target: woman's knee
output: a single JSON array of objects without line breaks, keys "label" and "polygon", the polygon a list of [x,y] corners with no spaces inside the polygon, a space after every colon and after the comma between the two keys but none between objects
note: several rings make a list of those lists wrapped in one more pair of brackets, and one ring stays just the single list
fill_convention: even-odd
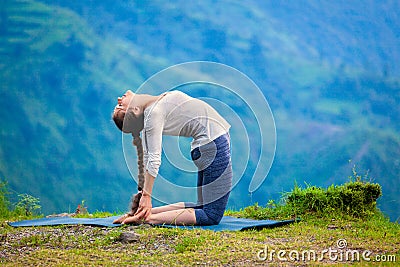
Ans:
[{"label": "woman's knee", "polygon": [[221,211],[212,211],[205,209],[196,209],[195,212],[196,220],[196,224],[199,225],[218,225],[221,220],[223,216],[224,212],[223,210]]}]

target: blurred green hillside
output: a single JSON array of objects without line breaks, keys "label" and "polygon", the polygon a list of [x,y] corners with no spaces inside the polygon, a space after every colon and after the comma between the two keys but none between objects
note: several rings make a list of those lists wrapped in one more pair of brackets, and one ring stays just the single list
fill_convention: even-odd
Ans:
[{"label": "blurred green hillside", "polygon": [[[5,0],[0,5],[0,119],[1,126],[0,179],[7,179],[11,188],[20,193],[28,193],[41,199],[44,213],[71,211],[84,199],[91,210],[125,210],[130,196],[136,187],[126,166],[122,150],[121,134],[109,119],[117,97],[127,88],[136,89],[150,76],[166,67],[182,62],[198,60],[214,61],[229,65],[248,75],[262,90],[271,107],[277,127],[277,144],[275,160],[267,179],[259,189],[250,196],[247,190],[254,162],[249,162],[249,167],[232,193],[229,205],[237,209],[258,201],[262,206],[267,199],[279,198],[281,192],[289,190],[294,180],[323,186],[346,181],[355,164],[359,173],[366,174],[382,185],[383,195],[378,206],[394,220],[399,217],[400,129],[400,26],[398,2],[326,1],[318,4],[310,2],[261,2],[201,1],[197,2],[177,1],[169,3],[162,1],[13,1]],[[247,119],[249,111],[239,104],[232,105],[237,114]],[[178,172],[166,163],[161,171],[178,176]],[[240,136],[232,136],[233,142],[240,149]],[[202,92],[211,97],[216,94],[211,88]],[[180,196],[171,195],[171,201],[185,200]],[[252,151],[251,159],[256,158],[257,151]]]}]

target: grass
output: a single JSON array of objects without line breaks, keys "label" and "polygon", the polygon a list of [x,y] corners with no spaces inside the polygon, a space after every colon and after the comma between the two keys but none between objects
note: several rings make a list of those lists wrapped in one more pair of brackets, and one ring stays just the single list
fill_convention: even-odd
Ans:
[{"label": "grass", "polygon": [[[299,215],[303,220],[293,224],[278,228],[237,232],[228,231],[216,232],[205,230],[191,230],[151,227],[147,225],[109,228],[78,226],[12,228],[6,224],[6,219],[1,219],[0,236],[1,241],[0,252],[2,266],[134,266],[138,265],[153,266],[191,266],[196,265],[223,266],[286,265],[292,266],[303,265],[330,265],[339,263],[360,266],[374,266],[378,265],[393,266],[400,260],[400,227],[398,223],[390,222],[374,205],[376,199],[367,197],[368,201],[363,207],[359,207],[362,213],[349,212],[346,207],[339,209],[315,199],[337,198],[337,194],[331,192],[347,192],[351,187],[356,198],[361,196],[360,190],[371,188],[379,189],[379,185],[358,181],[351,181],[346,184],[325,189],[309,186],[303,189],[297,186],[293,190],[285,195],[280,203],[270,202],[265,207],[254,205],[238,211],[227,211],[226,215],[263,219],[270,218],[285,219]],[[129,243],[120,242],[121,233],[135,233],[139,238]],[[97,212],[93,217],[109,216],[114,214]],[[309,207],[304,211],[300,207]]]},{"label": "grass", "polygon": [[[394,256],[398,260],[400,256],[398,249],[400,245],[399,239],[400,229],[398,224],[391,223],[383,217],[377,216],[371,218],[367,221],[359,219],[351,220],[328,220],[316,218],[283,227],[258,231],[232,232],[216,232],[200,230],[187,230],[163,228],[135,227],[130,226],[107,230],[91,227],[57,227],[63,235],[59,237],[53,233],[54,228],[45,227],[33,228],[38,231],[33,235],[21,239],[13,245],[12,249],[18,250],[19,253],[1,259],[2,266],[86,266],[139,265],[162,266],[223,265],[250,265],[273,263],[277,264],[282,263],[275,254],[270,261],[270,254],[266,260],[259,260],[260,251],[297,251],[301,252],[314,250],[319,256],[324,249],[337,249],[337,241],[343,239],[348,243],[344,251],[359,251],[360,255],[367,250],[371,251],[371,259],[377,255]],[[117,241],[120,234],[127,231],[133,231],[141,236],[137,242],[126,244]],[[2,239],[5,234],[9,237],[33,230],[28,228],[19,228],[15,229],[2,225]],[[323,260],[290,262],[290,264],[332,264],[339,261],[330,259],[326,254]],[[353,263],[359,267],[371,263],[362,259],[358,262],[340,261],[343,263]],[[388,265],[394,264],[389,261]],[[82,228],[86,229],[84,234]]]}]

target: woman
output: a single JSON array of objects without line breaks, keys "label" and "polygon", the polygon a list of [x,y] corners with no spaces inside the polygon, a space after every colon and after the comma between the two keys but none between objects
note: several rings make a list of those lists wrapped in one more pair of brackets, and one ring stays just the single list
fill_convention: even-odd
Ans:
[{"label": "woman", "polygon": [[[230,125],[208,104],[200,100],[189,96],[179,91],[171,91],[157,96],[142,94],[135,94],[129,90],[122,96],[118,98],[118,104],[113,111],[113,119],[117,127],[125,133],[131,133],[134,139],[133,144],[137,147],[138,163],[139,192],[134,199],[132,211],[117,219],[114,223],[139,223],[143,222],[155,224],[196,225],[214,225],[220,222],[226,207],[232,183],[232,172],[229,133]],[[162,135],[168,135],[192,137],[191,150],[191,157],[198,169],[198,177],[197,186],[198,200],[196,204],[192,203],[182,202],[164,206],[152,208],[151,198],[154,182],[161,164]]]}]

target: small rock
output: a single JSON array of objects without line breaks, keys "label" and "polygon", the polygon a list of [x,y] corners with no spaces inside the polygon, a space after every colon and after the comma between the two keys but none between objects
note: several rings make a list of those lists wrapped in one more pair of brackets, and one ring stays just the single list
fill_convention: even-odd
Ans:
[{"label": "small rock", "polygon": [[116,240],[123,243],[130,243],[139,241],[140,235],[133,232],[124,232],[120,234],[120,235]]}]

